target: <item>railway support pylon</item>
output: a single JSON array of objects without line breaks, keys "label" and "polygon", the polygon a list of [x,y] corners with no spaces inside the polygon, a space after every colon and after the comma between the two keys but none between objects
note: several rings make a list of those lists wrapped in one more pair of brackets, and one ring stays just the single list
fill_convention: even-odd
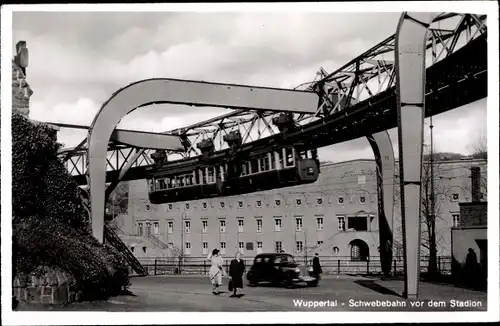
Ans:
[{"label": "railway support pylon", "polygon": [[367,138],[373,150],[376,164],[377,182],[378,213],[379,229],[379,252],[382,270],[384,276],[388,276],[391,274],[393,251],[393,226],[394,204],[394,192],[395,160],[393,147],[388,131],[384,131],[368,136]]},{"label": "railway support pylon", "polygon": [[426,67],[425,63],[427,34],[431,23],[437,17],[439,13],[412,13],[404,12],[401,17],[397,28],[395,48],[397,108],[398,118],[400,191],[401,195],[401,215],[402,221],[405,279],[404,296],[409,299],[414,299],[418,297],[420,271],[420,248],[421,234],[420,230],[421,196],[421,188],[423,136],[425,105]]}]

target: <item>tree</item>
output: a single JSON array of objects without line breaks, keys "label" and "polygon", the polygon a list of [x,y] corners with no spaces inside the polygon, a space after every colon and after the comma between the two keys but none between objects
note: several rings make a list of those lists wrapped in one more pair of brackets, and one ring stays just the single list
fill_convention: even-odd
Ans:
[{"label": "tree", "polygon": [[108,244],[101,244],[88,232],[86,216],[78,187],[57,155],[60,145],[54,140],[52,131],[43,124],[34,125],[27,119],[15,113],[12,118],[12,241],[13,277],[17,276],[21,277],[44,270],[63,270],[71,274],[75,281],[75,289],[81,290],[86,299],[101,298],[116,292],[123,286],[128,285],[128,269],[124,255]]},{"label": "tree", "polygon": [[128,189],[129,185],[128,182],[120,182],[113,191],[110,196],[108,202],[106,206],[108,212],[114,216],[121,214],[126,214],[128,211]]},{"label": "tree", "polygon": [[[428,274],[431,279],[438,274],[437,261],[437,257],[438,247],[441,242],[442,236],[436,228],[436,221],[442,218],[440,203],[439,198],[446,195],[447,189],[443,181],[439,178],[441,167],[439,161],[435,160],[433,164],[433,171],[431,171],[431,162],[424,160],[421,182],[421,246],[420,251],[422,256],[428,256]],[[401,216],[401,210],[399,184],[399,180],[397,180],[395,190],[395,215],[399,210],[399,216]],[[398,238],[402,233],[401,225],[395,225],[393,230],[394,236],[393,244],[402,243],[402,239]],[[434,153],[434,158],[439,157],[440,153]],[[429,154],[424,157],[430,157]]]},{"label": "tree", "polygon": [[473,158],[482,159],[487,160],[487,137],[484,131],[485,130],[483,130],[479,132],[474,140],[470,145],[471,149],[472,147],[473,155],[472,153]]}]

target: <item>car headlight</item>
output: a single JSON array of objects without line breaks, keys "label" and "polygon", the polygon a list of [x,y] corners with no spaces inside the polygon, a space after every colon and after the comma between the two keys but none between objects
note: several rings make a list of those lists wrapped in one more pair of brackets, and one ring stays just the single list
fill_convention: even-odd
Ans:
[{"label": "car headlight", "polygon": [[300,273],[300,269],[298,268],[296,268],[295,271],[296,273]]}]

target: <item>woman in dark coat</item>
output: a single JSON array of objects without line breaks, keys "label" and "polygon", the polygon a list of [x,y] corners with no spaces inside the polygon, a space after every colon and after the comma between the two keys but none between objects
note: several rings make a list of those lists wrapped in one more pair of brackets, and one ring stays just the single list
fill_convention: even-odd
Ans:
[{"label": "woman in dark coat", "polygon": [[229,271],[229,275],[232,283],[233,289],[233,294],[234,296],[238,295],[243,287],[243,275],[245,271],[245,265],[243,260],[241,260],[241,253],[237,252],[235,257],[236,258],[231,261]]}]

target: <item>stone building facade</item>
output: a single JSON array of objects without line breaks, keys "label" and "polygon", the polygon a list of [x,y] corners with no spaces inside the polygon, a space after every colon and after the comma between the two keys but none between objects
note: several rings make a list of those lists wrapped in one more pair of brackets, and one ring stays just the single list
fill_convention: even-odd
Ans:
[{"label": "stone building facade", "polygon": [[[311,184],[237,196],[155,205],[149,203],[147,184],[145,180],[130,181],[129,186],[129,207],[127,220],[122,223],[122,230],[129,235],[154,237],[187,257],[204,257],[214,248],[219,248],[227,256],[232,256],[238,251],[243,252],[246,257],[251,257],[260,252],[272,252],[280,250],[299,256],[318,252],[322,256],[350,257],[357,260],[366,257],[378,257],[379,242],[375,164],[373,160],[362,159],[346,162],[323,164],[318,182]],[[437,162],[435,166],[436,220],[438,247],[438,255],[449,256],[451,251],[450,229],[460,221],[459,203],[470,197],[470,165],[481,165],[484,177],[486,172],[486,162],[471,160]],[[396,190],[394,224],[395,255],[401,255],[401,224],[398,194]],[[139,256],[148,256],[148,249],[133,251]],[[487,196],[484,190],[483,199]]]},{"label": "stone building facade", "polygon": [[12,64],[12,112],[20,114],[27,118],[29,117],[30,109],[30,99],[33,94],[33,91],[28,83],[26,79],[26,75],[28,63],[28,51],[25,41],[19,41],[16,45],[16,54],[14,57]]}]

